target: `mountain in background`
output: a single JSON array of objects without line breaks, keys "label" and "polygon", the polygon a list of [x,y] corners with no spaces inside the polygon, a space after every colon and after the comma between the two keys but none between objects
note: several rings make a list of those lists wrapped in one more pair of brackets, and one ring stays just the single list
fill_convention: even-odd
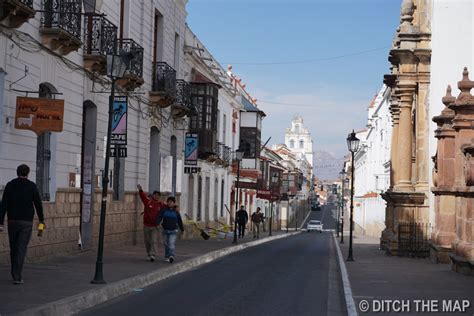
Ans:
[{"label": "mountain in background", "polygon": [[344,158],[337,158],[330,153],[323,150],[315,150],[313,160],[314,172],[315,176],[322,180],[334,180],[340,177],[339,173],[343,167]]}]

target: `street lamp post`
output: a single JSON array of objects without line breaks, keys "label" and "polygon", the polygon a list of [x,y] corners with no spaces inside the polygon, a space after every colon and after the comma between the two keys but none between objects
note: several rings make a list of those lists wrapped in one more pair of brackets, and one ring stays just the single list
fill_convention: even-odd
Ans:
[{"label": "street lamp post", "polygon": [[354,187],[354,156],[358,149],[360,140],[356,136],[355,132],[353,131],[348,135],[347,140],[348,148],[351,153],[351,194],[350,217],[350,230],[349,251],[347,261],[354,261],[353,256],[353,228],[354,224],[353,217],[353,209]]},{"label": "street lamp post", "polygon": [[237,215],[239,200],[239,191],[240,169],[240,163],[243,157],[244,151],[240,148],[235,151],[235,159],[237,163],[237,175],[235,189],[235,204],[234,233],[233,244],[237,244]]},{"label": "street lamp post", "polygon": [[341,208],[338,219],[338,231],[340,231],[341,235],[341,243],[343,243],[343,233],[344,209],[344,191],[345,179],[345,175],[346,173],[344,167],[339,173],[339,174],[341,177],[341,199],[340,204]]},{"label": "street lamp post", "polygon": [[108,185],[109,181],[108,175],[109,171],[109,161],[111,144],[110,140],[111,136],[111,128],[113,117],[113,106],[115,95],[116,80],[122,77],[127,69],[129,55],[123,54],[117,54],[117,43],[115,40],[114,45],[114,55],[107,55],[107,76],[111,78],[111,93],[109,97],[109,102],[107,134],[107,139],[105,151],[105,156],[104,169],[102,177],[102,193],[100,215],[100,219],[99,236],[97,258],[94,278],[90,283],[97,284],[102,284],[106,283],[103,277],[103,249],[105,230],[105,221],[107,202]]}]

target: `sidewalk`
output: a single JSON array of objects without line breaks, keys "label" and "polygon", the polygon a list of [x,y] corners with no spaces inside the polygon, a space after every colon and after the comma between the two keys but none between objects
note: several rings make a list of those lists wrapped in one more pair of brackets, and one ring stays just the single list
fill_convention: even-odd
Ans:
[{"label": "sidewalk", "polygon": [[[468,316],[474,314],[474,281],[472,277],[455,273],[450,270],[450,265],[432,264],[428,258],[423,259],[387,256],[385,252],[379,249],[379,239],[365,236],[355,236],[353,243],[353,254],[354,262],[347,262],[349,239],[348,234],[344,234],[344,244],[337,243],[341,248],[343,258],[348,274],[356,309],[360,314],[365,313],[363,300],[368,302],[368,314],[373,314],[378,310],[378,314],[389,315],[413,315],[423,312],[435,315],[458,315],[463,313],[453,313],[452,310],[443,309],[443,299],[448,304],[462,303],[462,300],[468,300],[471,306],[465,310]],[[384,306],[379,305],[379,300],[405,300],[404,307],[397,303],[382,302]],[[392,308],[402,308],[397,312]],[[425,300],[418,303],[414,300]],[[421,309],[424,302],[425,310]]]},{"label": "sidewalk", "polygon": [[[34,308],[92,290],[99,290],[105,286],[89,284],[95,274],[96,249],[72,256],[57,258],[48,262],[25,264],[23,275],[25,281],[24,285],[13,285],[10,278],[10,266],[0,266],[0,315],[22,312]],[[159,247],[159,256],[154,263],[146,261],[144,245],[128,246],[112,249],[106,249],[104,253],[104,278],[107,282],[107,286],[115,282],[142,275],[153,273],[160,270],[167,271],[176,267],[184,267],[182,263],[189,262],[191,258],[195,258],[219,250],[225,252],[233,246],[232,239],[210,239],[206,241],[202,239],[182,240],[177,240],[175,263],[171,264],[164,261],[161,255],[164,246]],[[249,233],[246,238],[237,240],[240,245],[255,241]],[[292,235],[273,231],[273,236]],[[260,241],[268,236],[268,231],[261,234]],[[201,260],[193,265],[199,265],[211,260]],[[183,270],[172,272],[177,274]]]}]

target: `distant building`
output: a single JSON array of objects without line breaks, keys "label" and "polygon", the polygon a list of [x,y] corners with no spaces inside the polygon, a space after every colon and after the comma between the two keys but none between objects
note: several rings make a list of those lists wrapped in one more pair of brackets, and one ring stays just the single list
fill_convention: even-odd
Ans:
[{"label": "distant building", "polygon": [[297,155],[297,159],[301,159],[305,158],[313,168],[313,143],[310,132],[304,126],[302,117],[296,116],[291,123],[291,128],[287,128],[285,134],[285,144],[291,151]]},{"label": "distant building", "polygon": [[361,141],[360,149],[355,156],[355,174],[354,183],[355,187],[354,208],[354,220],[357,229],[361,229],[364,234],[379,237],[385,226],[385,202],[380,194],[388,190],[390,183],[390,158],[391,126],[392,122],[389,110],[389,104],[391,91],[388,87],[384,85],[373,99],[368,108],[368,118],[367,129],[357,134]]}]

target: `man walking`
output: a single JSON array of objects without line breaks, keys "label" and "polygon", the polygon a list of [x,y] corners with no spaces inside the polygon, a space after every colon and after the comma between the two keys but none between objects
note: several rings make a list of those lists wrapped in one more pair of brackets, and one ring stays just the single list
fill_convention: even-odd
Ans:
[{"label": "man walking", "polygon": [[156,251],[159,235],[159,229],[156,224],[157,217],[161,209],[166,205],[159,200],[160,194],[158,191],[154,191],[150,198],[146,195],[142,188],[140,184],[138,184],[137,187],[139,191],[139,195],[144,205],[143,227],[144,229],[144,239],[147,255],[149,261],[154,262],[156,258]]},{"label": "man walking", "polygon": [[248,221],[248,214],[243,205],[242,205],[239,211],[237,211],[236,216],[236,220],[238,224],[238,232],[239,238],[243,238],[245,234],[245,227]]},{"label": "man walking", "polygon": [[161,224],[163,229],[162,233],[164,246],[165,250],[165,260],[170,263],[174,262],[175,252],[175,245],[177,236],[178,228],[180,229],[182,234],[184,232],[184,228],[182,220],[180,215],[176,209],[176,201],[174,197],[168,197],[167,202],[167,207],[161,210],[156,221],[156,226]]},{"label": "man walking", "polygon": [[12,180],[6,184],[3,195],[0,211],[0,232],[4,231],[4,219],[6,213],[8,218],[8,231],[10,248],[11,272],[14,284],[23,284],[22,271],[28,245],[31,238],[33,221],[35,210],[39,220],[38,226],[40,230],[44,229],[44,218],[42,204],[37,185],[28,179],[30,169],[27,165],[23,164],[17,167],[17,174],[18,178]]},{"label": "man walking", "polygon": [[255,238],[259,239],[259,235],[260,225],[263,221],[263,215],[261,212],[261,208],[259,207],[257,207],[257,209],[255,213],[253,213],[251,217],[253,225],[253,236],[254,240]]}]

